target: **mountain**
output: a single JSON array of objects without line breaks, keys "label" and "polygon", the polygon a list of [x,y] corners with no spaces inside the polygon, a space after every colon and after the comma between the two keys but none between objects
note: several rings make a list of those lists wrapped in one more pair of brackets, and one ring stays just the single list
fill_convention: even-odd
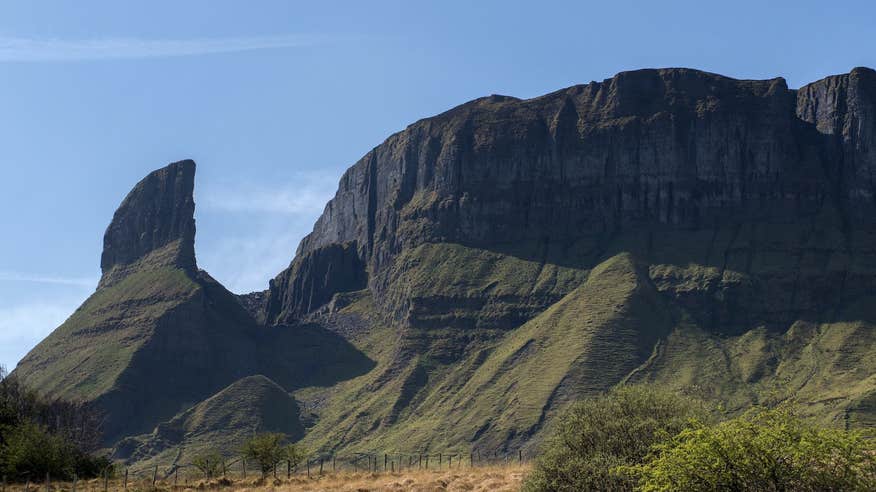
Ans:
[{"label": "mountain", "polygon": [[[97,400],[118,423],[107,442],[148,432],[242,377],[263,373],[312,411],[303,441],[310,449],[360,451],[470,450],[507,451],[537,445],[554,415],[572,401],[626,382],[650,381],[719,401],[733,412],[759,402],[793,399],[809,414],[833,425],[858,426],[876,422],[876,213],[876,71],[858,68],[793,90],[781,79],[750,82],[689,69],[638,70],[526,100],[496,95],[478,99],[413,124],[373,149],[342,176],[338,190],[286,268],[262,292],[234,297],[194,265],[190,164],[174,164],[138,185],[118,211],[105,239],[104,276],[94,297],[23,360],[15,372],[46,393]],[[163,372],[161,387],[150,383],[148,405],[127,410],[112,399],[134,393],[152,371]],[[309,351],[295,349],[304,333],[317,337]]]},{"label": "mountain", "polygon": [[248,438],[260,432],[279,432],[297,440],[303,436],[304,430],[300,420],[300,410],[293,397],[277,384],[264,376],[257,375],[241,378],[219,392],[176,416],[167,422],[160,423],[151,433],[122,440],[116,447],[115,454],[144,464],[148,462],[181,464],[188,463],[200,454],[213,450],[239,450]]},{"label": "mountain", "polygon": [[261,374],[276,378],[289,390],[317,383],[325,384],[369,368],[373,363],[340,337],[316,326],[259,326],[238,299],[205,272],[197,269],[194,253],[195,226],[193,192],[195,165],[193,161],[179,161],[152,173],[135,186],[121,204],[105,234],[101,263],[103,274],[95,293],[67,320],[19,362],[14,374],[26,384],[49,396],[94,402],[106,415],[104,427],[105,444],[110,445],[125,437],[145,433],[241,378]]}]

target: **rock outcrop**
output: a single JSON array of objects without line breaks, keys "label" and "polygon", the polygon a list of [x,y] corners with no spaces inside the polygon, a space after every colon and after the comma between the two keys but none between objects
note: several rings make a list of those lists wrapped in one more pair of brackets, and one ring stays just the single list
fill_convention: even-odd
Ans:
[{"label": "rock outcrop", "polygon": [[102,278],[100,284],[105,286],[122,279],[128,272],[147,268],[176,267],[193,272],[197,271],[194,248],[195,228],[193,191],[194,187],[195,163],[190,160],[184,160],[155,171],[138,183],[125,198],[115,213],[104,237],[104,247],[101,259]]},{"label": "rock outcrop", "polygon": [[814,124],[819,133],[830,136],[828,152],[836,174],[835,179],[842,199],[847,202],[846,211],[856,221],[867,221],[872,220],[876,197],[874,174],[876,170],[876,71],[866,68],[857,68],[845,75],[833,76],[805,86],[798,91],[796,113],[801,120]]}]

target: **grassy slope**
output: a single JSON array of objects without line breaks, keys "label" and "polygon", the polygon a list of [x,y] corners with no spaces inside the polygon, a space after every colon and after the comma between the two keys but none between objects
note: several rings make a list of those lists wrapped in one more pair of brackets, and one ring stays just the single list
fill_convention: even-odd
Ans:
[{"label": "grassy slope", "polygon": [[171,267],[133,273],[110,287],[98,290],[64,323],[28,354],[16,373],[30,386],[56,397],[92,400],[110,390],[137,350],[145,344],[153,334],[157,320],[170,310],[194,296],[200,287],[182,271]]},{"label": "grassy slope", "polygon": [[216,450],[233,456],[247,439],[258,432],[281,432],[293,439],[299,439],[304,431],[299,419],[299,408],[293,397],[276,383],[263,376],[250,376],[238,380],[209,398],[181,413],[169,421],[159,425],[152,433],[127,440],[121,445],[134,448],[132,459],[141,467],[156,463],[166,467],[172,463],[187,463],[200,454]]},{"label": "grassy slope", "polygon": [[[598,266],[588,278],[585,271],[534,262],[455,245],[428,245],[417,249],[403,261],[404,278],[398,279],[393,288],[408,289],[427,299],[431,296],[476,297],[492,285],[502,289],[498,296],[523,295],[538,289],[561,300],[533,319],[509,333],[503,332],[492,339],[466,340],[460,362],[444,365],[432,359],[429,348],[398,365],[398,353],[385,341],[394,339],[404,346],[403,334],[377,321],[377,328],[358,341],[358,347],[378,362],[378,367],[369,374],[340,385],[320,411],[320,421],[304,440],[313,448],[329,448],[341,441],[352,442],[352,449],[371,450],[378,448],[403,451],[457,445],[479,437],[489,437],[493,447],[516,435],[523,437],[540,427],[548,401],[588,391],[598,391],[618,381],[650,355],[649,341],[666,328],[653,290],[627,254]],[[369,297],[347,308],[375,318]],[[477,313],[481,316],[496,303],[486,302]],[[604,366],[607,361],[618,369],[609,375]],[[305,399],[318,397],[305,391],[299,394]]]},{"label": "grassy slope", "polygon": [[677,328],[659,349],[659,355],[632,378],[690,391],[721,402],[731,411],[738,410],[752,403],[772,403],[788,400],[799,403],[804,412],[827,424],[840,425],[872,424],[872,408],[867,408],[876,390],[876,339],[873,325],[862,320],[820,324],[798,321],[786,333],[777,333],[758,328],[736,337],[719,337],[708,333],[688,321]]},{"label": "grassy slope", "polygon": [[586,281],[544,312],[507,335],[497,344],[470,355],[463,365],[465,369],[440,372],[428,385],[399,424],[386,430],[375,444],[386,446],[400,446],[419,436],[427,437],[423,445],[444,448],[481,438],[481,445],[493,450],[509,441],[527,438],[539,429],[547,412],[560,407],[571,398],[602,390],[619,381],[650,354],[650,344],[667,326],[660,313],[655,294],[628,255],[620,255],[605,262],[594,269]]},{"label": "grassy slope", "polygon": [[[704,235],[695,252],[671,247],[677,238],[667,238],[660,256],[669,262],[642,273],[628,253],[612,257],[589,272],[456,245],[430,244],[405,253],[398,262],[399,275],[392,278],[389,301],[408,296],[422,299],[425,306],[432,300],[452,299],[457,312],[411,310],[419,321],[439,319],[418,330],[396,330],[380,319],[368,295],[347,308],[370,320],[375,328],[352,343],[379,363],[370,373],[327,390],[302,390],[301,398],[321,402],[315,410],[320,419],[304,440],[311,448],[353,451],[399,451],[468,449],[474,441],[486,449],[522,444],[524,438],[539,432],[546,417],[561,409],[567,401],[624,381],[648,380],[716,399],[732,411],[753,403],[796,398],[810,413],[830,423],[854,425],[871,421],[876,405],[876,340],[870,319],[875,318],[858,305],[829,323],[798,321],[786,330],[742,326],[741,335],[718,335],[699,325],[674,298],[658,294],[649,277],[656,275],[662,282],[673,275],[680,290],[714,290],[717,283],[732,288],[751,282],[750,274],[714,266],[726,257],[733,266],[733,256],[706,252],[726,250],[752,234],[724,232]],[[539,292],[547,299],[557,295],[558,301],[526,323],[510,331],[493,330],[493,336],[460,337],[459,318],[488,319],[504,308],[500,300]],[[777,267],[762,255],[753,257],[755,273],[778,272],[797,260],[783,259]],[[414,357],[399,359],[397,349],[413,341],[420,343]],[[462,356],[453,364],[441,364],[449,344]],[[706,265],[684,260],[701,255]],[[468,302],[486,296],[488,302]]]}]

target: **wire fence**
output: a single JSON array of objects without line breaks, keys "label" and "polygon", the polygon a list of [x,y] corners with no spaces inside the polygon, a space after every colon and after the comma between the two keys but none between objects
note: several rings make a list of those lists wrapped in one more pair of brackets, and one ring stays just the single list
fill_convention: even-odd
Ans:
[{"label": "wire fence", "polygon": [[[80,480],[75,474],[72,481],[54,481],[48,473],[43,480],[30,476],[14,477],[16,482],[25,486],[14,489],[26,492],[51,492],[56,491],[85,492],[96,492],[131,488],[135,490],[154,489],[158,486],[167,487],[186,487],[192,482],[202,480],[245,480],[267,477],[288,479],[298,476],[312,478],[343,472],[400,473],[413,470],[430,470],[439,471],[527,462],[529,458],[521,451],[510,453],[503,452],[483,453],[478,449],[467,453],[455,452],[433,453],[377,453],[323,454],[311,456],[298,463],[287,460],[280,461],[264,474],[258,463],[240,456],[229,457],[210,470],[206,470],[193,463],[177,463],[167,467],[156,465],[137,468],[113,464],[104,469],[98,479]],[[0,492],[13,492],[4,475]]]}]

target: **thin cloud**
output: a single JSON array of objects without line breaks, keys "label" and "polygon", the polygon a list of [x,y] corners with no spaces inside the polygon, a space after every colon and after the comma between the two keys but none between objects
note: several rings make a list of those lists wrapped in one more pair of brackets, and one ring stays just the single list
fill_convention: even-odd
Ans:
[{"label": "thin cloud", "polygon": [[33,347],[67,319],[82,301],[82,299],[72,297],[67,299],[44,302],[39,301],[11,307],[0,307],[0,363],[11,370],[20,359]]},{"label": "thin cloud", "polygon": [[315,36],[293,35],[223,38],[169,39],[113,38],[77,40],[59,39],[42,39],[18,37],[0,37],[0,62],[45,62],[132,59],[193,56],[272,49],[294,48],[309,46],[319,43],[321,39]]},{"label": "thin cloud", "polygon": [[226,237],[211,246],[199,256],[199,264],[231,291],[237,293],[245,293],[263,290],[268,287],[268,281],[289,266],[298,244],[306,231],[295,227],[296,231],[276,234],[269,232],[258,233],[252,237]]},{"label": "thin cloud", "polygon": [[44,275],[18,272],[0,271],[0,281],[25,282],[87,287],[96,287],[98,279],[91,277],[71,277]]},{"label": "thin cloud", "polygon": [[209,210],[242,213],[266,213],[303,216],[317,216],[323,211],[327,201],[333,197],[337,186],[337,175],[307,174],[295,178],[291,184],[277,187],[236,185],[236,186],[217,185],[206,187],[203,194],[199,196],[201,206]]}]

